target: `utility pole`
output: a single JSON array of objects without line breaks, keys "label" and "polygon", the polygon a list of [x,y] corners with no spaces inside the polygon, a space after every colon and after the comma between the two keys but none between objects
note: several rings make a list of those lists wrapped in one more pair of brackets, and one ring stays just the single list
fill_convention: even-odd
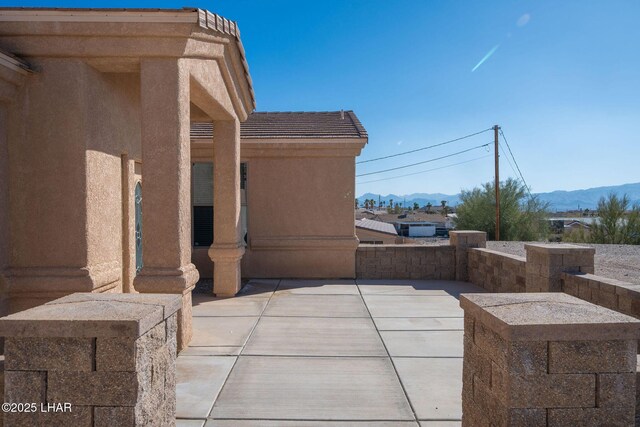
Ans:
[{"label": "utility pole", "polygon": [[495,238],[496,242],[500,240],[500,190],[499,167],[499,131],[500,127],[496,124],[493,128],[494,132],[495,174],[495,188],[496,210],[496,217]]}]

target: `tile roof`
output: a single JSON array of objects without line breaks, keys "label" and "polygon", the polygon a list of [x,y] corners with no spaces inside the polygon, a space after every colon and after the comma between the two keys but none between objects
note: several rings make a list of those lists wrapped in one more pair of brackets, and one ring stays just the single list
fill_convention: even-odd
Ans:
[{"label": "tile roof", "polygon": [[361,219],[359,220],[355,220],[355,224],[356,228],[361,228],[381,232],[383,233],[397,235],[397,231],[393,225],[388,223],[367,219]]},{"label": "tile roof", "polygon": [[[253,112],[245,122],[241,124],[241,138],[270,139],[297,138],[366,138],[368,134],[353,111],[335,111],[333,112]],[[211,139],[213,134],[213,125],[209,123],[193,123],[191,127],[191,139]]]}]

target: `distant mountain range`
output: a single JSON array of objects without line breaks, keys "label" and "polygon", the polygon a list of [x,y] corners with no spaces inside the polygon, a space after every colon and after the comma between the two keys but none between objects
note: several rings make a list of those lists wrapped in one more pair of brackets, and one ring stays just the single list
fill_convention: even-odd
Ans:
[{"label": "distant mountain range", "polygon": [[[627,194],[632,203],[640,203],[640,183],[623,184],[623,185],[600,187],[580,190],[568,191],[564,191],[560,190],[546,193],[536,193],[541,201],[549,202],[551,211],[563,211],[581,209],[594,209],[597,205],[599,199],[613,192],[621,196]],[[357,198],[361,206],[365,199],[382,200],[388,204],[391,199],[396,203],[402,202],[404,206],[412,206],[414,202],[419,204],[421,208],[430,202],[434,206],[440,206],[442,200],[446,200],[449,206],[455,206],[461,202],[459,195],[448,195],[440,193],[416,193],[405,195],[399,195],[391,194],[383,196],[378,194],[366,193]]]}]

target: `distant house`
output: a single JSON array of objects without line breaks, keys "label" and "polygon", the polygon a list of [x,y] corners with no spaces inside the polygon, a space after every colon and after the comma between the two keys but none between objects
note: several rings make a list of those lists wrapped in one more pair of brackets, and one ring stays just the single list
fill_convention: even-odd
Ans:
[{"label": "distant house", "polygon": [[573,220],[571,221],[565,221],[564,226],[564,230],[565,232],[569,232],[573,230],[589,230],[590,226],[589,225],[577,220]]},{"label": "distant house", "polygon": [[356,234],[361,244],[389,244],[400,243],[402,239],[398,239],[398,234],[395,228],[392,224],[374,220],[366,219],[355,219]]},{"label": "distant house", "polygon": [[394,224],[397,231],[400,236],[407,237],[432,237],[436,235],[436,230],[437,224],[433,222],[421,221],[405,221],[407,222],[395,222]]}]

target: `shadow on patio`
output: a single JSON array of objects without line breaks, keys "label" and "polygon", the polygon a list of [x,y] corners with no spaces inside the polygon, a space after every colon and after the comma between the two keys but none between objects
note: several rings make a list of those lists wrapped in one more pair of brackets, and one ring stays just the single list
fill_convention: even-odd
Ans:
[{"label": "shadow on patio", "polygon": [[239,297],[221,300],[200,293],[193,296],[193,318],[194,336],[189,348],[181,353],[177,362],[177,426],[205,426],[356,425],[460,426],[461,407],[463,339],[463,312],[457,300],[460,293],[483,292],[481,288],[465,282],[429,280],[252,280],[243,289]]}]

